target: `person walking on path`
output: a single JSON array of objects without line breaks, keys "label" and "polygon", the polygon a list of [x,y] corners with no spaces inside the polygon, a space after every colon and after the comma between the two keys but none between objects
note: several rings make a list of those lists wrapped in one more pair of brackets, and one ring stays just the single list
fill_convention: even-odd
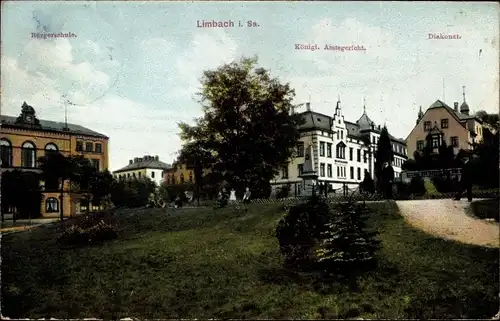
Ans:
[{"label": "person walking on path", "polygon": [[392,187],[395,175],[394,173],[394,169],[390,166],[388,162],[384,162],[381,174],[382,182],[382,186],[384,195],[384,199],[393,199],[393,194]]},{"label": "person walking on path", "polygon": [[459,186],[458,191],[454,199],[459,201],[462,197],[464,191],[466,191],[466,195],[469,202],[473,201],[472,200],[472,163],[469,158],[469,157],[466,156],[462,158],[463,165],[462,168],[461,180]]}]

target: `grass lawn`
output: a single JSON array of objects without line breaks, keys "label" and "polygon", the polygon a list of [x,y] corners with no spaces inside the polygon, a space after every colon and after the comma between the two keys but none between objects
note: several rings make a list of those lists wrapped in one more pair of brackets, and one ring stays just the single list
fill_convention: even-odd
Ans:
[{"label": "grass lawn", "polygon": [[358,290],[353,290],[342,284],[306,275],[299,275],[284,270],[274,230],[277,222],[283,214],[282,205],[251,205],[247,213],[241,214],[231,210],[191,209],[171,210],[167,216],[166,209],[124,210],[119,213],[119,238],[102,245],[77,249],[63,249],[56,244],[57,224],[8,235],[2,237],[2,315],[14,318],[27,317],[82,318],[86,317],[189,318],[346,318],[360,316],[366,318],[491,318],[498,310],[498,249],[487,249],[434,238],[405,224],[394,203],[370,203],[375,212],[368,223],[379,229],[382,246],[379,269],[361,276]]}]

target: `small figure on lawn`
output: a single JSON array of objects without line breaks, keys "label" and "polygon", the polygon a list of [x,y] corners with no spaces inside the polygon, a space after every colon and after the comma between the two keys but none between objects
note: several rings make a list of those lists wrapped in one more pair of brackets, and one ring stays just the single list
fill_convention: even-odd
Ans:
[{"label": "small figure on lawn", "polygon": [[243,197],[243,202],[244,204],[248,204],[250,202],[250,198],[251,194],[249,187],[246,187],[246,190]]}]

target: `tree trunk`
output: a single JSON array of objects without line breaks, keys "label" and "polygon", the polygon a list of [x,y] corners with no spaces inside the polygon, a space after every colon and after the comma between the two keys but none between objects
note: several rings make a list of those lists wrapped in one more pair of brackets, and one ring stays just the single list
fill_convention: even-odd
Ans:
[{"label": "tree trunk", "polygon": [[63,200],[64,194],[64,180],[61,181],[60,198],[60,217],[61,223],[62,223],[64,219],[63,212],[64,204]]}]

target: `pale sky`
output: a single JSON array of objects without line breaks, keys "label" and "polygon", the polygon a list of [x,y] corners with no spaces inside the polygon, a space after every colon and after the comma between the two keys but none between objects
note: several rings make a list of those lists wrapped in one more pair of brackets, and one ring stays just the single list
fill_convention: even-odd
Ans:
[{"label": "pale sky", "polygon": [[[127,165],[129,159],[146,155],[158,155],[163,162],[171,163],[180,147],[177,123],[201,116],[201,109],[196,97],[202,72],[243,57],[258,55],[260,66],[268,69],[283,82],[289,82],[296,91],[296,104],[310,100],[312,110],[332,115],[339,94],[346,120],[355,121],[362,115],[364,97],[368,114],[378,125],[386,123],[393,136],[405,138],[414,126],[419,106],[426,108],[439,98],[452,107],[454,101],[462,102],[462,86],[466,86],[466,99],[472,111],[498,112],[499,106],[499,28],[498,5],[494,3],[351,2],[213,2],[41,2],[2,2],[1,21],[1,115],[18,116],[23,100],[36,109],[38,118],[64,122],[63,94],[76,105],[69,108],[68,120],[110,136],[110,171]],[[197,28],[197,20],[215,20],[234,20],[235,28]],[[31,33],[42,32],[44,27],[49,33],[70,32],[76,34],[76,38],[32,39]],[[365,51],[323,51],[325,44],[345,46],[358,45],[366,47]],[[461,39],[429,40],[429,33],[459,34]],[[320,51],[295,50],[295,44],[318,44]],[[248,20],[255,21],[260,27],[238,27],[238,21],[245,25]]]}]

